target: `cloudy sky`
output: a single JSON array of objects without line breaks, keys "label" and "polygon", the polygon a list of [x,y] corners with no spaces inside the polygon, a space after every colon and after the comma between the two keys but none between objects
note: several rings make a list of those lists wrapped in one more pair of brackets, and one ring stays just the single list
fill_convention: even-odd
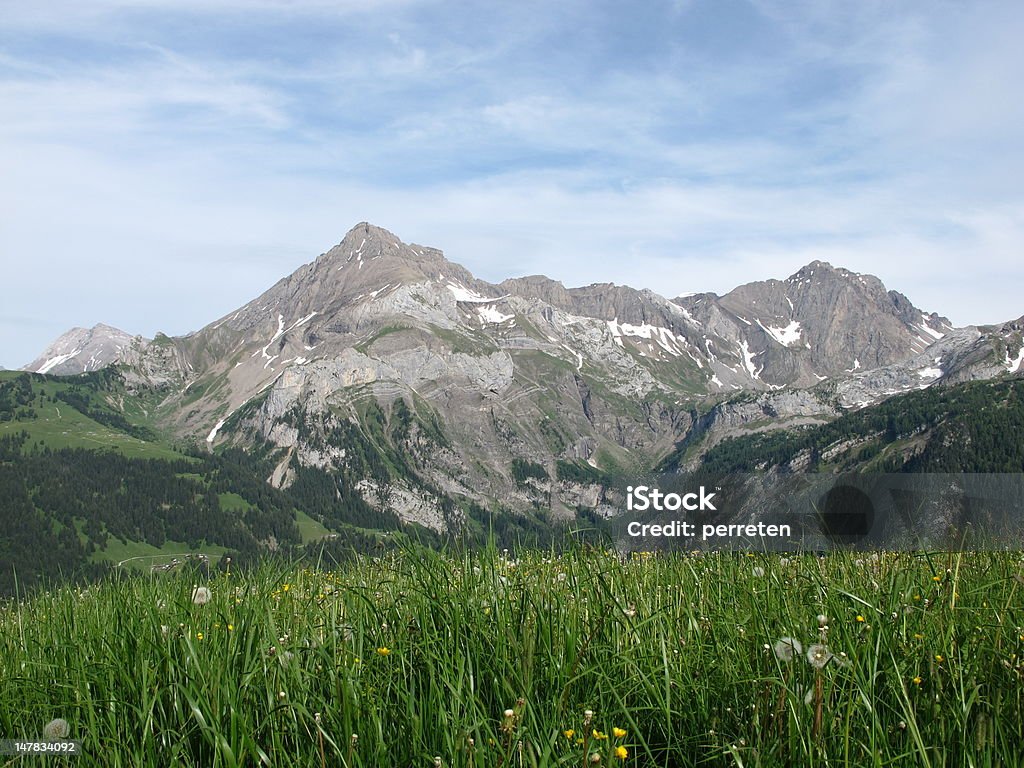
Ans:
[{"label": "cloudy sky", "polygon": [[185,334],[228,312],[334,244],[357,222],[368,219],[406,240],[438,247],[486,280],[541,272],[571,285],[613,281],[673,295],[698,290],[726,291],[744,281],[787,276],[815,257],[878,276],[922,307],[962,324],[1004,321],[1024,314],[1024,153],[1020,143],[1024,118],[1024,4],[1018,2],[751,0],[453,2],[446,0],[0,0],[0,252],[4,290],[0,311],[0,366],[18,368],[69,327],[105,322],[135,333]]}]

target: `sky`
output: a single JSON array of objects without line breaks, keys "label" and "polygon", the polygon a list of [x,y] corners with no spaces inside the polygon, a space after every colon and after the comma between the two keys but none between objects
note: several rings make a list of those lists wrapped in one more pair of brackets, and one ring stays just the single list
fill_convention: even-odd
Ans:
[{"label": "sky", "polygon": [[68,328],[103,322],[141,335],[189,333],[230,312],[335,244],[359,221],[371,221],[410,242],[433,246],[486,281],[540,273],[574,286],[606,281],[652,289],[667,297],[707,290],[723,294],[740,283],[787,276],[815,258],[877,276],[923,309],[946,315],[957,325],[1003,322],[1024,315],[1024,151],[1020,141],[1024,115],[1024,3],[933,0],[689,0],[514,2],[424,0],[0,0],[0,367],[20,368]]}]

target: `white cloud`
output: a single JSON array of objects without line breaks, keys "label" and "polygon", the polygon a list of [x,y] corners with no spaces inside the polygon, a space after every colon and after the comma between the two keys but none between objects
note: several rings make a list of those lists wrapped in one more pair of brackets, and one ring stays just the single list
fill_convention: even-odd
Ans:
[{"label": "white cloud", "polygon": [[[1005,321],[1024,312],[1017,295],[1024,230],[1019,182],[1024,165],[1016,134],[1024,114],[1016,92],[1024,72],[1024,57],[1015,36],[1024,12],[1011,3],[913,5],[894,12],[890,3],[757,3],[788,43],[776,56],[733,61],[698,55],[684,45],[647,66],[609,59],[599,73],[555,68],[546,58],[552,43],[600,35],[578,4],[541,16],[533,6],[500,9],[500,23],[486,24],[470,10],[449,14],[450,28],[422,27],[406,4],[238,2],[234,1],[19,5],[0,24],[20,35],[68,33],[104,50],[106,56],[48,56],[27,45],[0,50],[0,251],[16,292],[1,323],[3,366],[21,365],[66,327],[104,321],[135,332],[188,332],[238,306],[334,243],[357,221],[370,220],[407,239],[439,247],[487,280],[538,271],[572,284],[613,281],[673,294],[697,290],[727,291],[741,281],[786,276],[816,257],[876,275],[924,308],[948,314],[956,323]],[[345,43],[264,58],[258,50],[177,45],[173,35],[145,21],[184,13],[271,30],[275,19],[352,19]],[[681,6],[665,23],[684,24],[692,6]],[[45,317],[45,329],[14,322],[16,317]],[[416,5],[443,14],[443,3]]]}]

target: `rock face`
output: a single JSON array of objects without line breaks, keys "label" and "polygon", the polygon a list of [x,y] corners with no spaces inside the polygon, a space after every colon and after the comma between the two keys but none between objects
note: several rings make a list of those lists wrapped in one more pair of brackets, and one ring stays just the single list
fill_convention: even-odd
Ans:
[{"label": "rock face", "polygon": [[21,369],[28,371],[58,375],[70,375],[97,370],[125,360],[130,350],[136,346],[145,345],[146,340],[141,337],[134,337],[124,331],[102,324],[97,324],[92,329],[73,328],[58,338],[35,360]]},{"label": "rock face", "polygon": [[130,387],[149,390],[161,400],[157,412],[169,429],[207,444],[269,444],[281,450],[271,482],[291,484],[303,468],[361,477],[350,485],[374,507],[430,527],[443,528],[457,514],[451,499],[569,517],[580,507],[603,510],[608,473],[651,466],[682,442],[707,446],[731,434],[827,421],[848,408],[931,383],[1021,373],[1021,320],[996,328],[954,328],[939,315],[923,312],[875,279],[815,261],[789,278],[742,285],[724,296],[701,294],[669,300],[651,291],[600,283],[576,289],[537,275],[493,285],[479,280],[434,248],[405,244],[390,232],[362,222],[334,247],[237,310],[187,337],[144,340],[106,327],[68,332],[27,369],[69,374],[117,363]]}]

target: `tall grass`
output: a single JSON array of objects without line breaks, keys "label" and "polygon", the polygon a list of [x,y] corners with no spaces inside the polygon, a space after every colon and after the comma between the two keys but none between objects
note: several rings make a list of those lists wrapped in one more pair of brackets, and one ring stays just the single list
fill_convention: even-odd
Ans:
[{"label": "tall grass", "polygon": [[[1024,766],[1024,599],[1020,554],[768,556],[724,555],[646,557],[623,562],[615,554],[586,550],[563,555],[482,553],[452,556],[417,550],[354,563],[335,573],[300,567],[215,576],[208,583],[211,601],[196,605],[193,577],[124,577],[84,590],[62,588],[7,606],[0,615],[0,738],[38,737],[51,718],[65,718],[86,752],[75,764],[109,766],[523,766],[616,764],[666,766]],[[798,640],[803,651],[787,662],[773,648],[782,636]],[[818,647],[819,671],[807,659],[812,643]]]}]

